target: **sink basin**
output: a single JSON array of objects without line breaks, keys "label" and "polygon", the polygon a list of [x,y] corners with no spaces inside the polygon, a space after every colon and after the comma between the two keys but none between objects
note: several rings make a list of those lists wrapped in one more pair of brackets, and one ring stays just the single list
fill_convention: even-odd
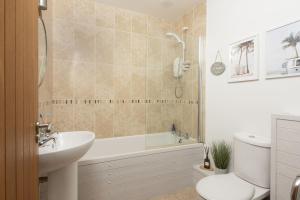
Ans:
[{"label": "sink basin", "polygon": [[58,134],[53,134],[57,142],[50,141],[44,145],[39,148],[39,170],[40,176],[44,176],[51,172],[58,170],[67,166],[75,162],[81,158],[89,149],[93,143],[95,139],[95,135],[93,132],[84,131],[80,132],[62,132]]},{"label": "sink basin", "polygon": [[39,148],[39,167],[40,177],[44,176],[48,176],[47,191],[47,200],[78,200],[78,167],[77,162],[89,149],[93,143],[95,139],[95,135],[93,132],[83,131],[81,132],[63,132],[58,134],[54,134],[55,142],[51,140],[44,145]]}]

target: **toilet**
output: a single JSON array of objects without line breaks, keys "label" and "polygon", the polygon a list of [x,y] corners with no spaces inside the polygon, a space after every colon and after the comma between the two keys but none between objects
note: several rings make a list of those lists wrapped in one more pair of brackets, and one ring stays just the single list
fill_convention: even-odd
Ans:
[{"label": "toilet", "polygon": [[271,143],[270,139],[246,133],[239,133],[234,136],[234,149],[233,147],[234,155],[234,172],[222,175],[214,175],[203,178],[197,184],[196,188],[201,200],[261,200],[269,196],[270,190],[270,157]]}]

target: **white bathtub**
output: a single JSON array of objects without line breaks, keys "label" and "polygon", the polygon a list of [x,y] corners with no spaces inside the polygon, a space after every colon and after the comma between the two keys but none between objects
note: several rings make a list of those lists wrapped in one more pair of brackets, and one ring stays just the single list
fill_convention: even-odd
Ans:
[{"label": "white bathtub", "polygon": [[160,133],[158,134],[131,136],[96,140],[89,152],[79,161],[79,200],[146,200],[152,197],[172,192],[184,187],[193,186],[193,181],[192,177],[193,171],[193,165],[202,162],[203,158],[203,153],[202,144],[190,144],[194,140],[183,140],[183,144],[178,146],[178,138],[170,133]]}]

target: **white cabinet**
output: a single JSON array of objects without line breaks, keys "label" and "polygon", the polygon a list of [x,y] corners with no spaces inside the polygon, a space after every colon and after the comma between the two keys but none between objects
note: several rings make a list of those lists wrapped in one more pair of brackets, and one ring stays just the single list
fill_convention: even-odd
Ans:
[{"label": "white cabinet", "polygon": [[300,175],[300,116],[280,115],[274,115],[272,118],[272,150],[271,161],[272,165],[271,172],[271,200],[290,200],[290,195],[292,184],[297,175]]}]

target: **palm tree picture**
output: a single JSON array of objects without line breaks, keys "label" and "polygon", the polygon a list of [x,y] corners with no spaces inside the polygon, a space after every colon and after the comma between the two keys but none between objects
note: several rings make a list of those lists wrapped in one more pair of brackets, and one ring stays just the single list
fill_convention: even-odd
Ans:
[{"label": "palm tree picture", "polygon": [[245,81],[258,80],[258,53],[257,48],[258,50],[257,36],[253,36],[253,37],[248,38],[235,43],[230,46],[230,65],[229,69],[230,73],[229,82],[238,82]]},{"label": "palm tree picture", "polygon": [[[254,42],[252,41],[247,41],[245,42],[240,44],[235,47],[234,50],[233,54],[239,53],[238,69],[237,74],[239,75],[248,74],[250,73],[249,64],[249,53],[252,53],[254,50]],[[246,70],[241,70],[242,66],[243,68],[242,64],[243,54],[245,57],[245,64]]]},{"label": "palm tree picture", "polygon": [[295,58],[299,58],[299,53],[297,47],[298,43],[300,43],[300,32],[298,32],[295,36],[294,33],[290,33],[290,35],[282,41],[283,47],[281,48],[285,49],[289,48],[293,48],[295,52]]},{"label": "palm tree picture", "polygon": [[300,76],[300,20],[292,23],[273,29],[267,32],[266,37],[266,78],[269,79],[287,77]]},{"label": "palm tree picture", "polygon": [[243,42],[244,47],[246,50],[246,73],[248,74],[250,73],[249,66],[249,53],[253,53],[254,51],[254,42],[252,41],[248,41],[244,43]]},{"label": "palm tree picture", "polygon": [[253,38],[250,38],[234,44],[231,47],[231,72],[232,70],[231,77],[234,78],[242,79],[237,81],[251,80],[255,80],[256,78],[252,77],[252,75],[256,76],[255,72],[256,56],[255,48],[256,42],[256,37],[251,37]]}]

